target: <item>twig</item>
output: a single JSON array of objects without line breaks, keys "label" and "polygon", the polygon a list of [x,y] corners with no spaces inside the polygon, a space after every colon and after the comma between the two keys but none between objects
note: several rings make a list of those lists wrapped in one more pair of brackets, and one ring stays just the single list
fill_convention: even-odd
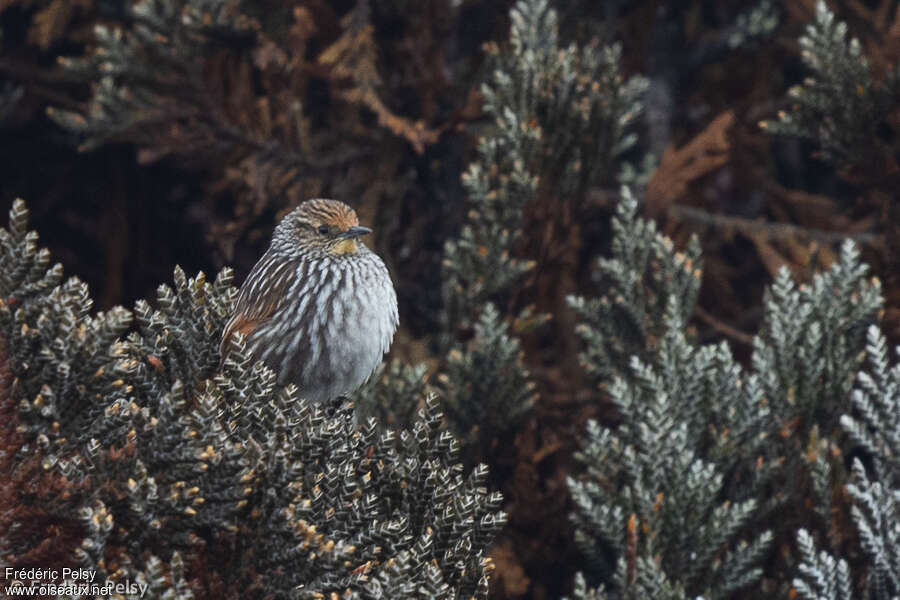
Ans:
[{"label": "twig", "polygon": [[803,227],[782,223],[774,223],[737,217],[715,214],[693,207],[675,204],[669,207],[667,211],[668,216],[681,221],[690,222],[722,228],[731,228],[749,236],[760,235],[770,238],[779,238],[808,239],[830,244],[849,238],[861,244],[875,245],[884,242],[883,235],[869,232],[846,232],[828,231],[820,229]]},{"label": "twig", "polygon": [[748,346],[752,346],[754,337],[732,327],[721,321],[709,313],[699,306],[695,308],[697,317],[720,333],[741,343]]}]

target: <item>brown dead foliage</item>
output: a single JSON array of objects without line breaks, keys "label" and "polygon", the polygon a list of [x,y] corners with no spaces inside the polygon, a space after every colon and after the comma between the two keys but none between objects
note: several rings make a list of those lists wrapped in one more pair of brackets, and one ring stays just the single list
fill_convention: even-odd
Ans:
[{"label": "brown dead foliage", "polygon": [[729,144],[728,134],[736,119],[732,111],[727,111],[714,118],[703,131],[682,147],[677,149],[671,145],[664,151],[659,164],[647,186],[647,215],[654,218],[662,216],[670,206],[684,198],[690,184],[696,180],[709,174],[729,162]]},{"label": "brown dead foliage", "polygon": [[406,140],[418,154],[422,154],[426,145],[432,144],[437,141],[437,131],[427,129],[422,121],[415,122],[393,113],[380,98],[377,91],[382,85],[376,66],[377,48],[374,38],[374,28],[370,23],[357,24],[358,18],[353,12],[341,20],[345,30],[344,34],[322,52],[318,58],[318,63],[329,67],[329,76],[335,82],[348,81],[342,90],[339,85],[339,94],[347,102],[367,107],[377,115],[379,124],[384,126],[396,135]]}]

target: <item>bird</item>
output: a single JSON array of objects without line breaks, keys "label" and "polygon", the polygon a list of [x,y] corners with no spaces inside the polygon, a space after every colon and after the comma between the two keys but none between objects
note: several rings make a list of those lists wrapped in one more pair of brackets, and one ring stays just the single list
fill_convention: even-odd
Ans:
[{"label": "bird", "polygon": [[279,385],[296,384],[301,397],[312,403],[320,403],[351,394],[367,381],[388,351],[399,323],[396,292],[389,272],[382,259],[359,239],[373,230],[360,225],[356,212],[346,203],[331,199],[317,198],[304,201],[283,217],[274,230],[269,247],[252,269],[239,290],[233,314],[225,326],[220,347],[223,357],[231,337],[237,332],[244,335],[247,349],[256,360],[262,361],[276,372]]}]

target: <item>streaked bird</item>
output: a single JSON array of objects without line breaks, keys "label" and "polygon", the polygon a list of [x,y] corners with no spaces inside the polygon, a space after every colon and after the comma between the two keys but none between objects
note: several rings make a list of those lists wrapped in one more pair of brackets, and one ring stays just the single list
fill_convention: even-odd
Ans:
[{"label": "streaked bird", "polygon": [[253,268],[240,289],[234,313],[225,328],[222,340],[223,353],[233,332],[242,333],[253,356],[269,365],[278,375],[280,384],[296,383],[301,396],[313,402],[320,402],[353,392],[369,378],[389,348],[398,324],[397,299],[389,273],[382,260],[365,246],[360,237],[372,231],[360,225],[355,211],[343,202],[327,199],[312,199],[304,202],[282,219],[275,229],[269,248]]}]

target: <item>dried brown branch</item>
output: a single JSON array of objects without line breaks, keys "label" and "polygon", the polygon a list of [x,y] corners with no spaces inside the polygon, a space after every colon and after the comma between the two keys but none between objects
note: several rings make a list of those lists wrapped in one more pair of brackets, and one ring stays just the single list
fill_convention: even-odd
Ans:
[{"label": "dried brown branch", "polygon": [[693,223],[728,231],[736,231],[749,237],[760,236],[769,239],[806,239],[828,244],[838,243],[843,240],[849,238],[861,244],[874,245],[884,244],[884,236],[873,232],[850,232],[828,231],[816,228],[802,227],[785,223],[774,223],[724,215],[715,214],[693,207],[681,205],[672,205],[666,212],[667,216],[680,221]]},{"label": "dried brown branch", "polygon": [[753,342],[753,336],[737,329],[725,323],[698,305],[694,311],[698,318],[719,333],[727,337],[747,346],[752,346]]},{"label": "dried brown branch", "polygon": [[663,153],[660,164],[647,186],[647,210],[649,216],[655,217],[663,213],[685,195],[689,184],[726,164],[730,159],[728,133],[736,118],[731,110],[716,117],[705,129],[686,145],[679,149],[669,146]]},{"label": "dried brown branch", "polygon": [[392,112],[379,97],[377,90],[381,83],[376,64],[377,48],[374,38],[374,27],[367,23],[359,25],[361,10],[355,9],[344,18],[342,23],[346,28],[345,33],[319,55],[318,62],[329,67],[329,74],[334,81],[345,80],[350,82],[349,87],[340,91],[341,98],[350,103],[364,106],[376,114],[379,123],[396,135],[406,140],[418,154],[422,154],[426,145],[436,143],[439,134],[438,130],[427,129],[422,121],[415,122]]}]

